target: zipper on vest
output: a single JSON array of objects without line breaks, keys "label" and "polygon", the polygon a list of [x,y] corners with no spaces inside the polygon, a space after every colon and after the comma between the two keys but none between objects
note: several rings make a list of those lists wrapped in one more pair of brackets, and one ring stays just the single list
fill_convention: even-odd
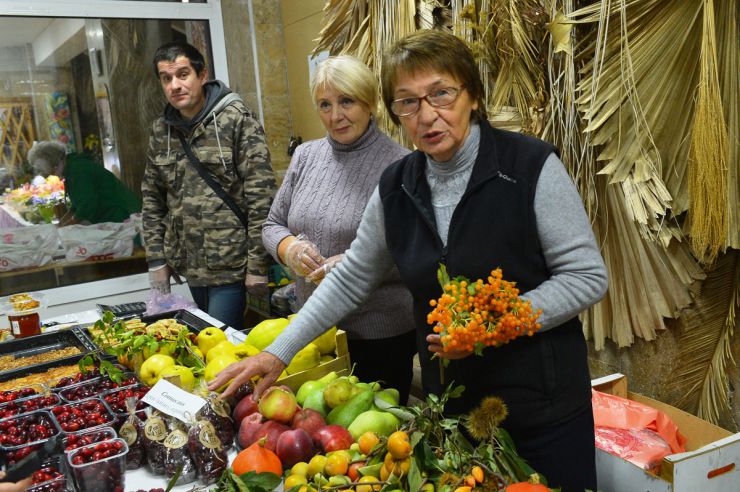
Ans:
[{"label": "zipper on vest", "polygon": [[447,246],[443,244],[436,227],[425,212],[427,211],[418,198],[411,194],[404,184],[400,184],[402,188],[416,208],[422,217],[423,220],[432,231],[436,239],[438,245],[442,252],[440,260],[441,264],[446,264],[447,250]]}]

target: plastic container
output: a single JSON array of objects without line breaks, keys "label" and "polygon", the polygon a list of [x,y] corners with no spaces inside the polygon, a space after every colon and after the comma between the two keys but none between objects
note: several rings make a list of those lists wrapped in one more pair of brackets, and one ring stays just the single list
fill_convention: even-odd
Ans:
[{"label": "plastic container", "polygon": [[54,393],[38,394],[29,397],[7,402],[0,405],[0,419],[3,419],[28,413],[38,410],[51,408],[62,403],[61,397]]},{"label": "plastic container", "polygon": [[105,426],[107,427],[100,427],[69,434],[64,439],[64,449],[65,453],[70,453],[79,448],[92,444],[108,440],[114,439],[118,437],[116,431],[111,427]]},{"label": "plastic container", "polygon": [[[8,464],[14,463],[27,455],[49,439],[59,434],[61,430],[57,423],[48,410],[38,410],[23,415],[6,419],[0,421],[0,454],[4,455]],[[9,441],[10,437],[8,430],[12,427],[28,428],[42,424],[49,429],[49,434],[42,437],[33,436],[28,438],[26,442],[16,444]]]},{"label": "plastic container", "polygon": [[41,384],[34,384],[13,389],[0,391],[0,404],[30,398],[43,393],[47,390],[46,386]]},{"label": "plastic container", "polygon": [[74,433],[86,429],[90,429],[103,426],[108,426],[113,422],[113,417],[103,402],[100,398],[90,398],[78,402],[56,407],[50,410],[54,419],[61,430],[66,433]]},{"label": "plastic container", "polygon": [[66,403],[71,403],[99,396],[111,390],[131,386],[138,383],[133,373],[125,373],[123,377],[123,381],[120,385],[105,377],[102,377],[92,380],[69,386],[60,390],[59,394]]},{"label": "plastic container", "polygon": [[140,401],[150,388],[140,383],[135,385],[117,388],[106,392],[101,396],[107,408],[114,418],[114,427],[117,428],[125,422],[129,415],[124,402],[122,408],[121,403],[114,402],[114,398],[124,391],[130,391],[138,395],[131,397],[136,399],[137,404],[135,412],[140,419],[145,420],[146,418],[144,411],[149,405]]},{"label": "plastic container", "polygon": [[[79,492],[123,492],[125,488],[126,454],[128,453],[128,447],[124,439],[116,438],[80,448],[66,456]],[[81,462],[86,460],[83,456],[90,453],[94,456],[96,447],[106,443],[117,443],[114,445],[121,446],[115,455],[95,460],[87,463]]]},{"label": "plastic container", "polygon": [[[39,492],[65,492],[69,489],[67,488],[68,478],[68,466],[65,458],[60,456],[54,456],[45,461],[39,470],[35,471],[32,475],[34,482],[39,482],[26,489],[26,491]],[[39,481],[42,477],[39,476],[44,473],[48,475],[59,475],[44,481]]]},{"label": "plastic container", "polygon": [[64,475],[56,478],[30,487],[26,489],[26,492],[65,492],[69,490],[67,486],[67,479]]}]

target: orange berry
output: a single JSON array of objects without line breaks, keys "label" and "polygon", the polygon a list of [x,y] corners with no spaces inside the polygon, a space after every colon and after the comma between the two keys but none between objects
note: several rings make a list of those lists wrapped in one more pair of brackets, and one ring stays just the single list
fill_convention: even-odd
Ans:
[{"label": "orange berry", "polygon": [[387,444],[388,452],[392,455],[394,459],[399,460],[405,459],[411,455],[412,449],[409,441],[409,437],[407,433],[403,431],[396,431],[389,436]]},{"label": "orange berry", "polygon": [[380,442],[378,435],[371,431],[367,431],[360,436],[357,441],[360,449],[360,452],[366,455],[370,454],[375,446]]}]

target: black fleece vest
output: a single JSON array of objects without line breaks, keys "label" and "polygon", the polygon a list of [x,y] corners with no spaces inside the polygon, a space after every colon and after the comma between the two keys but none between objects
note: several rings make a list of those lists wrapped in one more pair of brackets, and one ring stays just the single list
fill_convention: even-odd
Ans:
[{"label": "black fleece vest", "polygon": [[425,319],[430,310],[429,301],[438,298],[441,292],[436,273],[440,263],[444,263],[451,277],[463,275],[472,280],[485,279],[494,268],[501,267],[505,280],[516,281],[521,294],[533,289],[550,277],[539,243],[534,212],[534,195],[540,172],[547,157],[557,149],[543,141],[520,134],[494,129],[486,122],[482,122],[479,150],[468,185],[451,218],[447,247],[443,246],[436,227],[429,187],[425,175],[426,155],[416,151],[390,166],[381,177],[378,190],[384,207],[386,241],[404,282],[412,293],[424,392],[439,394],[451,381],[466,386],[463,396],[449,403],[447,409],[451,414],[465,413],[478,405],[484,396],[493,395],[503,398],[509,409],[509,416],[503,426],[510,428],[555,423],[583,410],[590,401],[590,384],[588,372],[586,344],[577,318],[532,337],[523,337],[501,347],[484,349],[483,356],[472,356],[450,363],[441,378],[438,359],[431,360],[425,337],[433,331]]}]

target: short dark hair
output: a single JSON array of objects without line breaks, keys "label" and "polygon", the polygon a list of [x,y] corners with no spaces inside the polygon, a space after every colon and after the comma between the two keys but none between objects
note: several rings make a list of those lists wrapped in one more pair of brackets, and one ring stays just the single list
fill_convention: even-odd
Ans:
[{"label": "short dark hair", "polygon": [[472,112],[471,120],[476,121],[487,120],[485,104],[485,92],[477,64],[471,51],[464,41],[450,33],[437,30],[420,30],[406,36],[393,44],[383,57],[381,75],[382,99],[394,124],[400,124],[399,117],[392,112],[391,108],[394,98],[394,93],[399,74],[403,73],[410,74],[431,70],[450,74],[463,84],[473,100],[478,101],[478,109]]},{"label": "short dark hair", "polygon": [[162,61],[174,62],[178,57],[183,56],[189,59],[190,63],[197,75],[201,75],[206,68],[205,59],[198,49],[188,43],[180,41],[176,41],[167,43],[159,47],[155,52],[153,59],[153,65],[155,76],[159,77],[158,63]]}]

